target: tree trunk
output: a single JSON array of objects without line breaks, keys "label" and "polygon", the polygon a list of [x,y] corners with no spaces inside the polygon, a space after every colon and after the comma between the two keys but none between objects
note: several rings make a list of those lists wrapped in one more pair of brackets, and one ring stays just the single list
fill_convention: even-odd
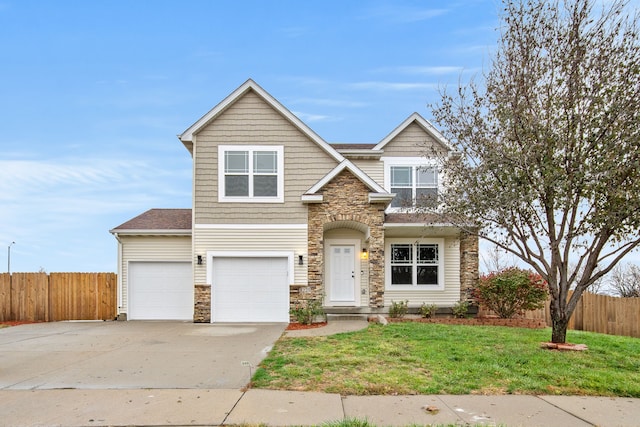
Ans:
[{"label": "tree trunk", "polygon": [[552,297],[552,300],[550,305],[552,325],[552,334],[551,343],[566,343],[566,336],[570,315],[567,315],[567,302]]},{"label": "tree trunk", "polygon": [[566,342],[566,336],[568,324],[568,319],[564,318],[558,319],[552,318],[552,337],[551,342],[560,344]]}]

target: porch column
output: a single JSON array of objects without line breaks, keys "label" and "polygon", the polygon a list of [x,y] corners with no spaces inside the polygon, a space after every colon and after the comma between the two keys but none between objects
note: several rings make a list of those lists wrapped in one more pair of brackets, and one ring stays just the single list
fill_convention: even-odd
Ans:
[{"label": "porch column", "polygon": [[369,307],[384,307],[384,291],[385,287],[384,280],[384,232],[383,228],[384,216],[384,206],[377,205],[372,205],[369,210],[368,223],[370,229],[369,244]]},{"label": "porch column", "polygon": [[460,301],[473,301],[471,293],[477,284],[479,276],[479,239],[477,234],[461,231],[460,234]]},{"label": "porch column", "polygon": [[[324,262],[324,247],[323,243],[324,223],[320,205],[310,205],[308,208],[308,251],[307,255],[308,259],[308,279],[307,281],[308,285],[303,299],[314,299],[323,302],[324,298],[323,284]],[[302,294],[298,297],[302,299]]]}]

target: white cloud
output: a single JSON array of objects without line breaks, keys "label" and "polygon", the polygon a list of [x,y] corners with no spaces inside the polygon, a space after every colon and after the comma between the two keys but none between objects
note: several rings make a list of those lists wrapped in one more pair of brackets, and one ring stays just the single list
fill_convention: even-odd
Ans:
[{"label": "white cloud", "polygon": [[400,5],[396,3],[391,3],[368,9],[362,16],[363,19],[382,19],[394,23],[413,23],[431,19],[445,14],[449,12],[449,9],[439,8],[422,8]]},{"label": "white cloud", "polygon": [[305,76],[284,76],[280,79],[287,84],[296,84],[306,86],[325,86],[331,84],[330,80],[315,77]]},{"label": "white cloud", "polygon": [[191,57],[196,58],[207,58],[220,59],[224,57],[224,54],[219,51],[206,48],[197,48],[197,49],[193,51],[190,55]]},{"label": "white cloud", "polygon": [[139,161],[126,161],[118,159],[92,158],[70,158],[68,159],[40,160],[0,160],[0,190],[9,191],[14,188],[32,189],[23,184],[39,183],[44,186],[51,186],[59,184],[84,186],[94,184],[103,184],[107,181],[122,180],[127,179],[129,171],[145,169],[146,165]]},{"label": "white cloud", "polygon": [[[42,161],[32,160],[0,160],[0,202],[4,207],[0,213],[0,235],[18,234],[21,240],[37,240],[46,234],[72,230],[94,218],[134,211],[143,210],[153,206],[169,192],[178,190],[173,182],[180,180],[180,172],[160,171],[148,164],[141,162],[125,162],[120,160],[88,159]],[[91,230],[98,233],[105,230]],[[188,193],[183,199],[188,200]]]},{"label": "white cloud", "polygon": [[299,118],[304,122],[309,122],[330,121],[336,121],[337,119],[330,116],[317,114],[313,114],[296,111],[292,111],[294,115],[295,115]]},{"label": "white cloud", "polygon": [[464,67],[460,66],[400,66],[396,67],[386,67],[375,70],[374,72],[389,73],[396,73],[416,75],[435,75],[458,74],[464,71]]},{"label": "white cloud", "polygon": [[355,101],[338,99],[318,98],[295,98],[288,101],[292,104],[303,104],[323,106],[331,107],[352,108],[360,108],[365,107],[369,104],[359,101]]},{"label": "white cloud", "polygon": [[405,91],[421,89],[438,89],[438,84],[434,83],[412,82],[394,82],[372,81],[363,82],[353,83],[349,85],[352,89],[367,90],[394,91]]},{"label": "white cloud", "polygon": [[[82,261],[90,253],[95,255],[106,251],[108,257],[91,260],[108,272],[116,267],[111,264],[113,239],[108,233],[109,229],[152,207],[187,207],[190,202],[190,169],[169,169],[148,161],[132,161],[110,158],[88,158],[0,160],[0,203],[3,207],[0,211],[0,245],[4,240],[16,242],[15,271],[35,271],[42,265],[49,271],[59,271],[70,268],[78,269],[87,264]],[[74,253],[73,257],[61,253]]]},{"label": "white cloud", "polygon": [[277,30],[280,33],[289,38],[298,38],[303,36],[307,34],[309,30],[307,27],[297,26],[292,26],[290,27],[284,27]]}]

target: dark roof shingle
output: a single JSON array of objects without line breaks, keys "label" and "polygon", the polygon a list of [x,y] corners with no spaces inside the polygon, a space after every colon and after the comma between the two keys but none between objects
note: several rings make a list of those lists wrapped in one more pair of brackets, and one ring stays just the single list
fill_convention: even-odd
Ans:
[{"label": "dark roof shingle", "polygon": [[111,231],[128,230],[191,230],[192,226],[192,213],[191,209],[151,209],[120,225]]},{"label": "dark roof shingle", "polygon": [[431,213],[386,213],[385,216],[385,223],[416,224],[427,224],[448,223],[449,221],[439,215]]}]

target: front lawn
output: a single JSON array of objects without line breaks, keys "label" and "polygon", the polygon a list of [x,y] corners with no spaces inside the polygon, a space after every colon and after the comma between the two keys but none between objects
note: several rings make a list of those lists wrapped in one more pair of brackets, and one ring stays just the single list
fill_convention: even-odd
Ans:
[{"label": "front lawn", "polygon": [[347,395],[391,394],[552,394],[640,397],[640,339],[574,331],[568,332],[568,342],[586,344],[590,350],[583,352],[563,352],[541,349],[539,344],[550,339],[550,329],[529,329],[498,327],[405,323],[397,323],[384,326],[373,324],[363,331],[325,337],[303,338],[281,338],[257,371],[253,379],[253,388],[260,388],[332,392]]}]

